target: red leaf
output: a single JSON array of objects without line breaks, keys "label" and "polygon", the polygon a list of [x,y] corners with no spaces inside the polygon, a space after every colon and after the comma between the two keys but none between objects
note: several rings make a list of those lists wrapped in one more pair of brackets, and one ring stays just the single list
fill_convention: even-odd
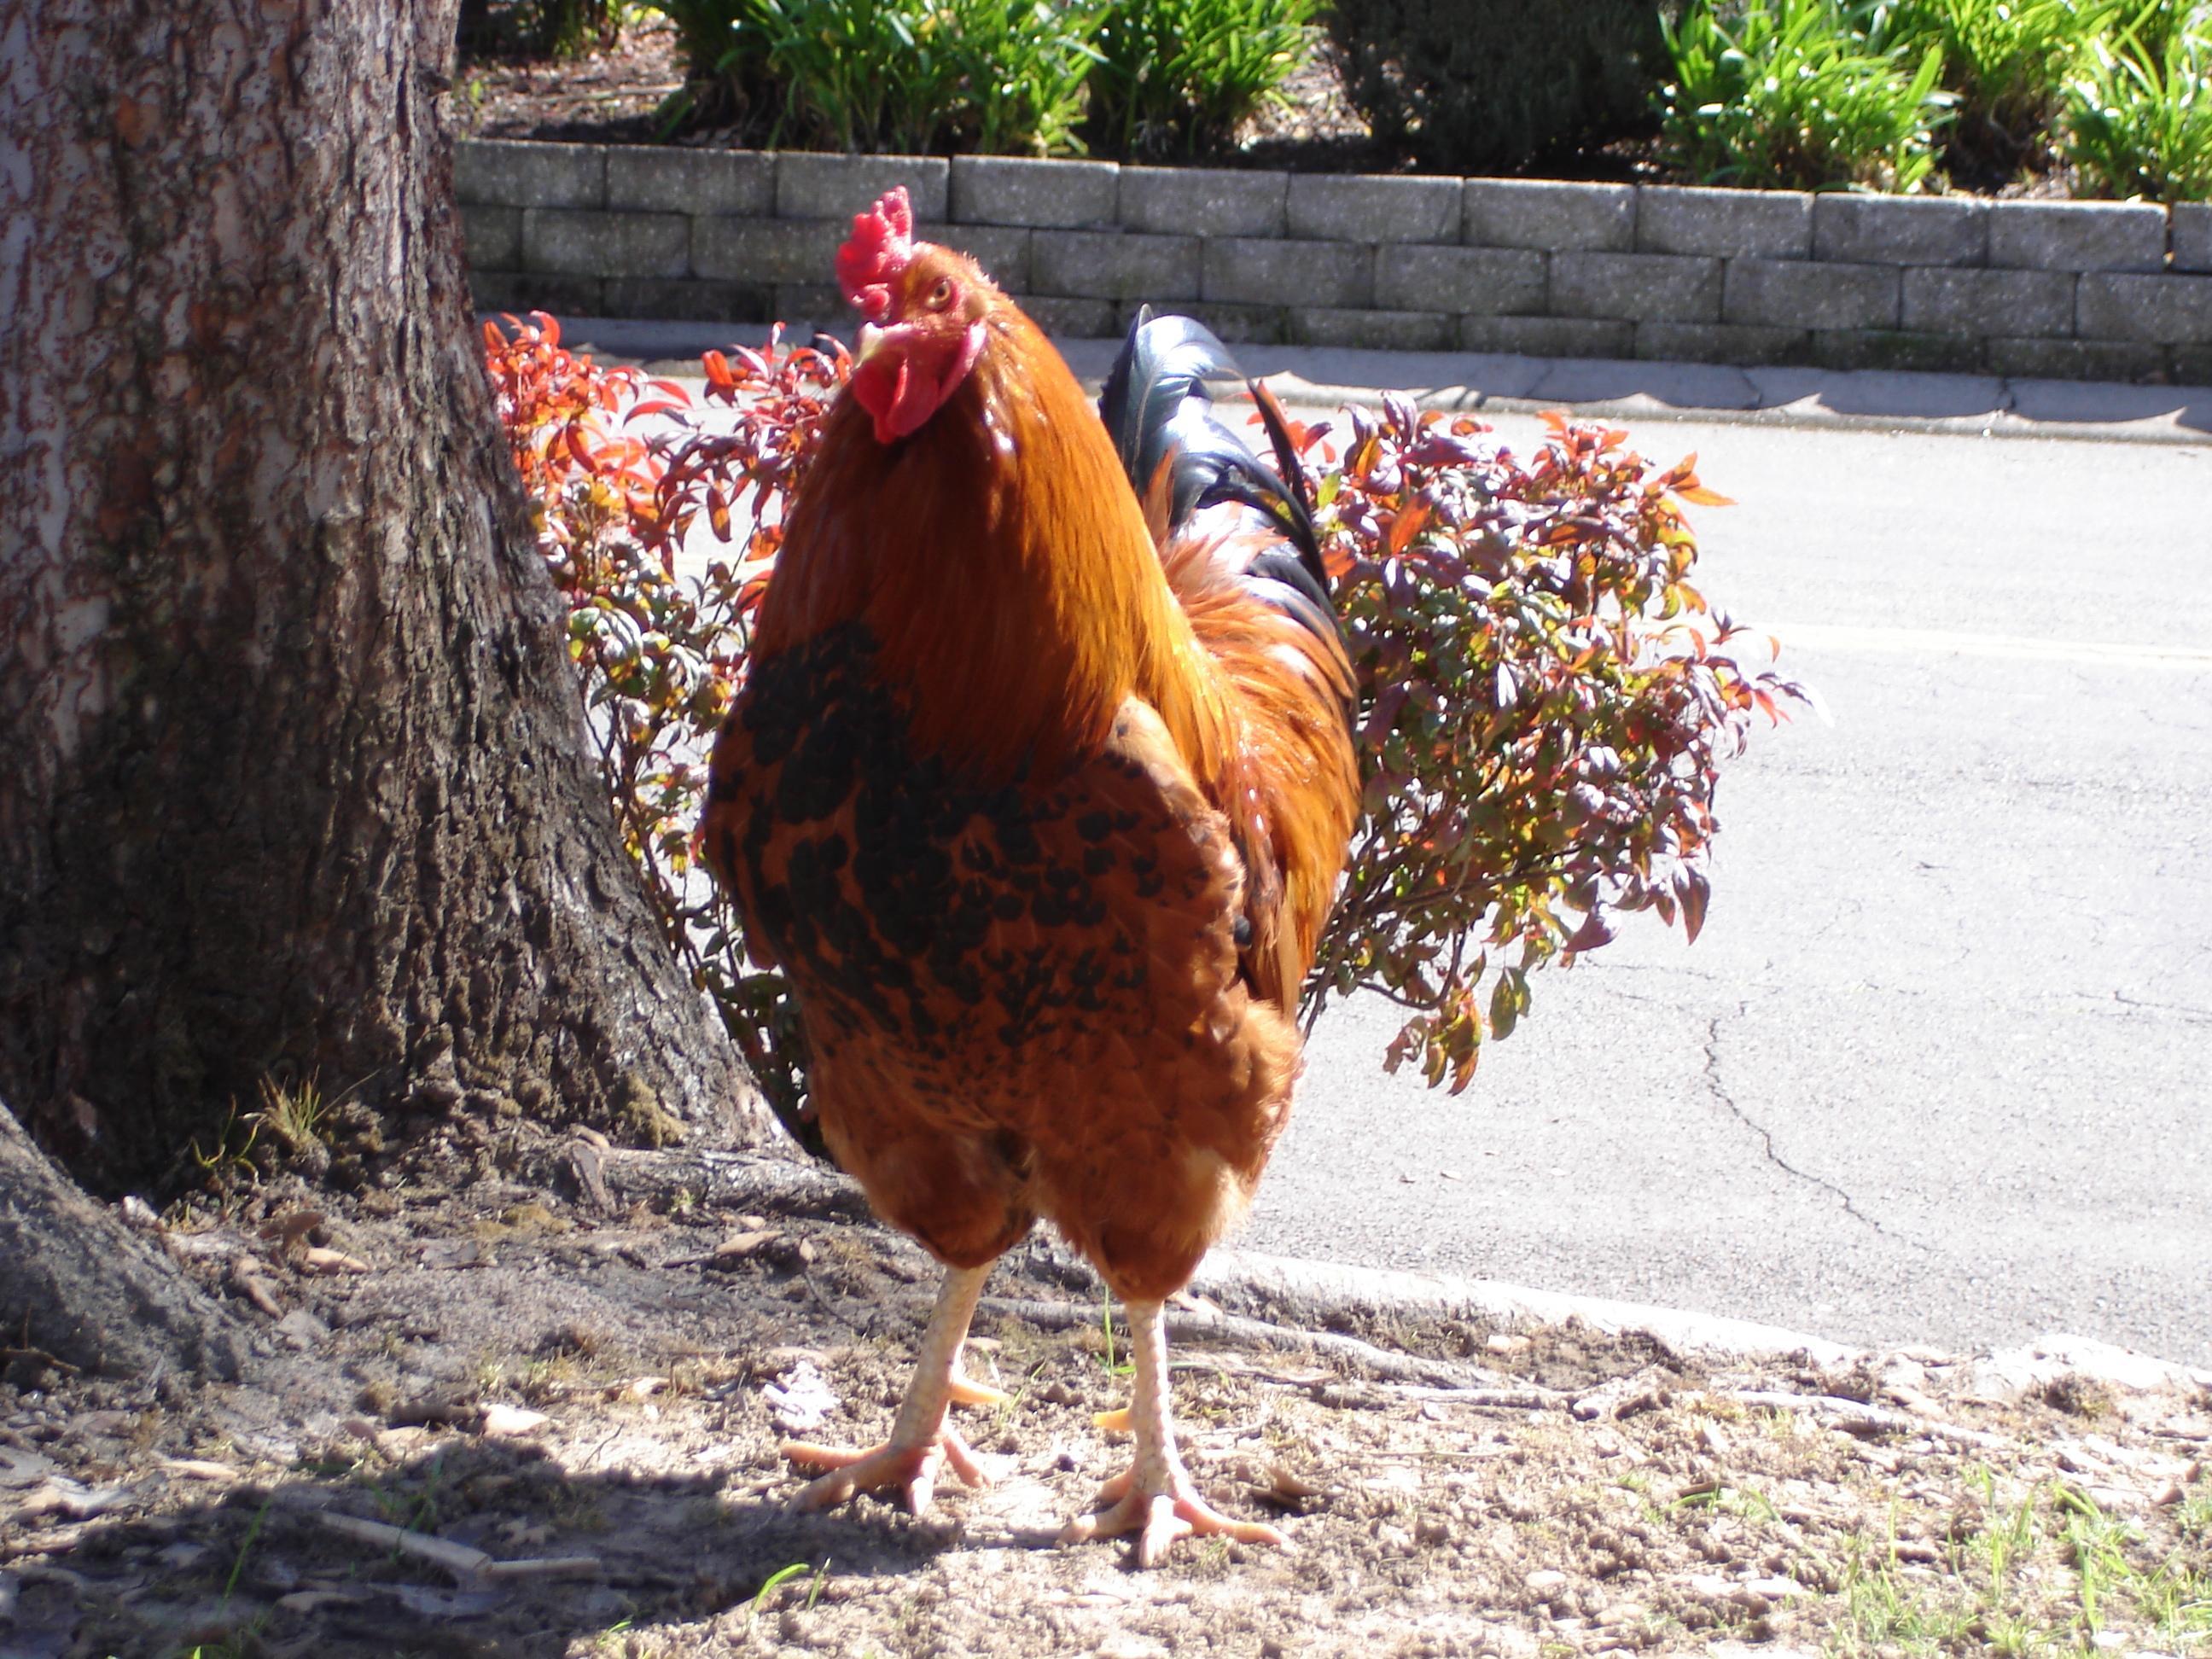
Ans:
[{"label": "red leaf", "polygon": [[1389,552],[1395,556],[1401,553],[1430,517],[1430,505],[1425,497],[1417,497],[1395,516],[1389,529],[1387,544]]},{"label": "red leaf", "polygon": [[1710,882],[1701,871],[1685,869],[1678,872],[1674,885],[1680,901],[1686,941],[1693,943],[1700,933],[1705,921],[1710,895]]},{"label": "red leaf", "polygon": [[1573,934],[1566,940],[1565,949],[1569,955],[1601,947],[1613,939],[1615,935],[1601,910],[1594,908]]}]

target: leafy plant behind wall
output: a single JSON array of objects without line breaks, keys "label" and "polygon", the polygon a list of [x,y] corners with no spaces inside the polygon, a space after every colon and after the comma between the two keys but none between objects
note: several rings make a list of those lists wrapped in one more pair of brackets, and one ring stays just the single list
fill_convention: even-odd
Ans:
[{"label": "leafy plant behind wall", "polygon": [[1660,94],[1663,152],[1669,161],[1705,183],[1797,189],[1857,186],[1898,192],[1916,191],[1932,180],[1938,135],[1956,100],[1940,87],[1943,60],[1940,45],[1895,42],[1880,7],[1865,15],[1828,0],[1750,0],[1723,16],[1708,4],[1695,4],[1666,33],[1674,76]]},{"label": "leafy plant behind wall", "polygon": [[746,138],[768,147],[823,148],[850,153],[1068,153],[1080,149],[1073,131],[1085,108],[1086,83],[1098,57],[1091,41],[1113,0],[651,0],[675,24],[688,87],[664,112],[672,128],[690,121],[734,122]]},{"label": "leafy plant behind wall", "polygon": [[1087,125],[1094,149],[1128,159],[1196,154],[1226,144],[1237,127],[1294,73],[1310,47],[1312,0],[1127,0],[1105,9],[1095,40],[1100,58],[1090,78],[1091,115]]},{"label": "leafy plant behind wall", "polygon": [[2091,191],[2113,198],[2142,197],[2167,203],[2212,199],[2212,7],[2183,6],[2164,0],[2139,10],[2125,25],[2093,41],[2087,60],[2064,88],[2060,148]]},{"label": "leafy plant behind wall", "polygon": [[1945,133],[1944,161],[1954,176],[1995,186],[2008,181],[2025,166],[2047,156],[2064,84],[2098,38],[2121,15],[2121,0],[1901,0],[1888,15],[1888,38],[1921,52],[1932,45],[1943,53],[1943,84],[1958,97],[1954,115]]}]

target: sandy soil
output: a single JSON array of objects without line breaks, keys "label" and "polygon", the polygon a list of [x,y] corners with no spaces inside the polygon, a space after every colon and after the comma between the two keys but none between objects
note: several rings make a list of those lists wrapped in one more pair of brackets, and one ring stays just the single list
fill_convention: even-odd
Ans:
[{"label": "sandy soil", "polygon": [[864,1221],[838,1183],[748,1161],[507,1141],[453,1168],[338,1199],[279,1178],[170,1219],[169,1246],[257,1328],[263,1373],[252,1386],[126,1385],[17,1372],[0,1395],[0,1656],[872,1654],[876,1656],[1540,1654],[2212,1650],[2212,1380],[2148,1367],[2132,1388],[2045,1364],[1891,1353],[1846,1361],[1679,1351],[1639,1333],[1392,1313],[1370,1304],[1218,1300],[1177,1310],[1176,1404],[1194,1474],[1230,1513],[1279,1522],[1290,1549],[1186,1543],[1165,1567],[1136,1571],[1119,1544],[1054,1548],[1052,1536],[1127,1455],[1091,1420],[1124,1396],[1088,1270],[1040,1239],[1001,1267],[969,1362],[1016,1395],[1011,1407],[962,1413],[997,1484],[946,1489],[920,1519],[867,1498],[835,1514],[793,1515],[779,1437],[870,1442],[886,1431],[935,1276],[911,1244]]}]

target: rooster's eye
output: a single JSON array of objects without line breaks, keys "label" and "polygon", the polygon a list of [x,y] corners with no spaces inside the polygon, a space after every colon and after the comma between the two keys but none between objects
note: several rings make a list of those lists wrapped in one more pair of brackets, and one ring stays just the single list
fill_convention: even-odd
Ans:
[{"label": "rooster's eye", "polygon": [[948,305],[953,297],[954,287],[950,278],[940,277],[929,293],[927,302],[928,307],[933,310],[941,310]]}]

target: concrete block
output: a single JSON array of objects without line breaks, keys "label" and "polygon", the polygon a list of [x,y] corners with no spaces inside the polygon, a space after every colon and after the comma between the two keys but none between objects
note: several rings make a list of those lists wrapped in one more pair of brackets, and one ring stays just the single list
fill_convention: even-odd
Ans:
[{"label": "concrete block", "polygon": [[1461,238],[1462,181],[1449,178],[1295,174],[1289,180],[1286,204],[1287,233],[1291,237],[1373,243],[1456,243]]},{"label": "concrete block", "polygon": [[2212,204],[2175,204],[2170,210],[2170,246],[2172,266],[2176,270],[2212,272]]},{"label": "concrete block", "polygon": [[2064,337],[2073,334],[2076,276],[2071,272],[2011,270],[1923,269],[1908,269],[1903,272],[1900,322],[1905,330],[1978,337],[1993,335]]},{"label": "concrete block", "polygon": [[1060,338],[1102,339],[1117,337],[1121,333],[1117,305],[1112,300],[1034,295],[1023,295],[1018,301],[1023,310],[1049,336]]},{"label": "concrete block", "polygon": [[[1208,327],[1226,343],[1283,343],[1287,329],[1285,307],[1199,301],[1176,303],[1162,308],[1190,317]],[[1118,307],[1116,332],[1126,333],[1143,301],[1128,299]]]},{"label": "concrete block", "polygon": [[2212,344],[2212,276],[2181,275],[2138,276],[2091,273],[2081,276],[2076,299],[2076,333],[2086,338],[2154,341],[2174,345]]},{"label": "concrete block", "polygon": [[1828,369],[1899,371],[1944,374],[1978,373],[1984,367],[1984,351],[1981,338],[1953,333],[1893,330],[1815,331],[1812,337],[1812,362]]},{"label": "concrete block", "polygon": [[955,222],[1047,228],[1110,228],[1117,222],[1120,169],[1115,163],[1047,160],[1015,156],[971,155],[951,158],[950,167],[950,216]]},{"label": "concrete block", "polygon": [[870,209],[878,198],[897,185],[906,187],[916,221],[944,221],[948,216],[949,164],[943,157],[855,155],[785,150],[776,157],[775,213],[780,220],[824,219],[842,221],[848,230],[850,218]]},{"label": "concrete block", "polygon": [[1987,254],[1989,204],[1971,198],[1878,196],[1831,192],[1815,197],[1813,212],[1813,256],[1817,260],[1921,266],[1980,265]]},{"label": "concrete block", "polygon": [[463,204],[459,208],[465,257],[471,267],[498,270],[513,270],[522,266],[521,233],[523,210],[520,208]]},{"label": "concrete block", "polygon": [[1121,170],[1118,216],[1126,230],[1166,234],[1195,234],[1211,237],[1280,237],[1286,227],[1287,175],[1279,173],[1128,167]]},{"label": "concrete block", "polygon": [[836,252],[849,233],[849,223],[831,220],[781,221],[699,217],[691,225],[690,270],[700,278],[781,283],[834,283]]},{"label": "concrete block", "polygon": [[2174,383],[2183,385],[2212,386],[2212,347],[2176,347],[2170,352],[2171,378]]},{"label": "concrete block", "polygon": [[1287,340],[1293,344],[1407,351],[1449,350],[1458,340],[1455,318],[1443,313],[1294,306],[1288,308],[1285,324]]},{"label": "concrete block", "polygon": [[2150,381],[2162,378],[2168,369],[2166,348],[2148,342],[1993,337],[1985,341],[1985,365],[1989,372],[2008,377],[2128,382]]},{"label": "concrete block", "polygon": [[807,324],[833,331],[849,343],[859,320],[836,285],[801,283],[779,283],[775,286],[773,320],[781,321],[797,331],[793,336],[803,343],[805,335],[801,325]]},{"label": "concrete block", "polygon": [[1001,289],[1018,295],[1028,291],[1030,279],[1030,230],[1012,227],[941,224],[917,226],[916,237],[961,252],[975,260]]},{"label": "concrete block", "polygon": [[1534,313],[1545,312],[1547,284],[1546,255],[1529,250],[1437,246],[1384,246],[1376,251],[1375,300],[1377,307],[1405,312],[1431,311],[1474,314]]},{"label": "concrete block", "polygon": [[1803,329],[1894,328],[1899,317],[1900,272],[1893,265],[1734,258],[1727,262],[1722,319],[1734,324]]},{"label": "concrete block", "polygon": [[480,315],[501,313],[516,313],[527,308],[518,301],[519,283],[527,279],[526,274],[507,270],[489,270],[470,267],[467,275],[472,311]]},{"label": "concrete block", "polygon": [[606,161],[606,202],[617,210],[676,211],[696,215],[771,215],[775,208],[776,157],[769,152],[629,145],[609,148]]},{"label": "concrete block", "polygon": [[1201,295],[1206,301],[1279,306],[1295,303],[1340,307],[1364,307],[1372,301],[1376,250],[1365,244],[1208,235],[1203,241]]},{"label": "concrete block", "polygon": [[1635,186],[1516,179],[1469,179],[1464,184],[1462,240],[1468,245],[1534,249],[1630,252],[1635,246],[1638,204]]},{"label": "concrete block", "polygon": [[603,283],[596,276],[574,276],[539,271],[494,272],[471,270],[469,277],[472,303],[478,311],[520,313],[540,309],[558,317],[603,315]]},{"label": "concrete block", "polygon": [[775,294],[772,285],[651,277],[614,277],[605,282],[603,301],[605,315],[617,318],[765,325],[773,319]]},{"label": "concrete block", "polygon": [[2007,201],[1992,204],[1989,218],[1989,263],[1993,266],[2060,270],[2133,270],[2152,272],[2164,268],[2166,242],[2166,219],[2164,209],[2148,204],[2093,202],[2036,203]]},{"label": "concrete block", "polygon": [[523,264],[526,269],[562,274],[605,277],[640,276],[680,276],[689,274],[691,221],[679,214],[650,214],[535,207],[525,211],[522,227]]},{"label": "concrete block", "polygon": [[1635,325],[1634,356],[1649,361],[1742,365],[1765,365],[1805,362],[1809,355],[1809,334],[1807,329],[1747,325],[1648,321]]},{"label": "concrete block", "polygon": [[1811,256],[1814,197],[1804,193],[1695,187],[1645,186],[1639,189],[1637,210],[1636,248],[1646,252],[1801,259]]},{"label": "concrete block", "polygon": [[1459,344],[1463,350],[1547,357],[1627,359],[1633,356],[1636,325],[1630,321],[1566,317],[1467,316],[1459,320]]},{"label": "concrete block", "polygon": [[1567,252],[1552,257],[1549,307],[1554,315],[1631,320],[1719,321],[1723,285],[1721,259],[1656,254]]},{"label": "concrete block", "polygon": [[605,204],[605,147],[499,140],[463,140],[455,146],[454,173],[457,199],[462,203],[526,207],[597,208]]},{"label": "concrete block", "polygon": [[1200,293],[1201,264],[1200,239],[1194,236],[1165,236],[1078,231],[1040,230],[1030,233],[1030,289],[1036,294],[1119,300],[1175,302],[1195,300]]}]

